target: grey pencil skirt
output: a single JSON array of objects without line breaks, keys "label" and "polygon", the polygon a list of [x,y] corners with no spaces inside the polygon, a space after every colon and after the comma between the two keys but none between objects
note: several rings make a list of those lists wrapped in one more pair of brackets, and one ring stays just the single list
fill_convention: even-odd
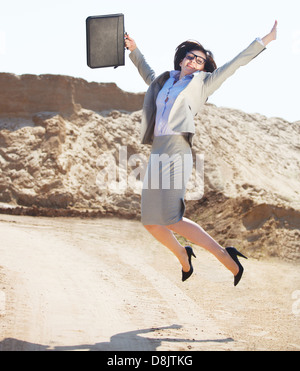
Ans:
[{"label": "grey pencil skirt", "polygon": [[151,153],[143,184],[141,206],[141,222],[145,225],[169,225],[180,221],[184,214],[185,208],[184,197],[187,183],[192,172],[193,162],[191,148],[187,138],[183,135],[166,135],[154,137]]}]

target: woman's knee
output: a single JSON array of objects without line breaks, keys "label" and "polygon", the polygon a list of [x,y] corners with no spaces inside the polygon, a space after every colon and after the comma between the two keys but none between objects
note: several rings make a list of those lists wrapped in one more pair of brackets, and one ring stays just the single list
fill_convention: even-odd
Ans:
[{"label": "woman's knee", "polygon": [[166,224],[166,228],[167,228],[172,231],[176,231],[177,228],[180,222],[180,221],[173,224],[167,225]]},{"label": "woman's knee", "polygon": [[146,230],[150,232],[155,230],[157,226],[155,225],[143,225]]},{"label": "woman's knee", "polygon": [[161,231],[161,230],[163,227],[164,226],[156,225],[144,225],[145,229],[151,233],[153,233]]}]

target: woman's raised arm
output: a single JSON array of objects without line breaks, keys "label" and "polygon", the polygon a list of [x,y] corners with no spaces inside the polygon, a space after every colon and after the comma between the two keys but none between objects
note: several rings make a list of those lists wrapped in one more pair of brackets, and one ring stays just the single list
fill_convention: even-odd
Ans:
[{"label": "woman's raised arm", "polygon": [[151,82],[155,79],[155,73],[146,61],[143,55],[138,48],[134,40],[129,35],[125,35],[125,44],[126,48],[130,50],[131,52],[129,56],[132,61],[137,68],[139,73],[148,86],[149,84],[150,86]]},{"label": "woman's raised arm", "polygon": [[271,41],[276,40],[277,34],[277,20],[275,23],[270,33],[261,39],[262,45],[257,39],[247,48],[237,56],[231,61],[220,67],[211,73],[209,73],[205,79],[206,94],[209,96],[221,86],[226,79],[233,75],[238,68],[247,64],[265,49],[266,45],[270,43]]}]

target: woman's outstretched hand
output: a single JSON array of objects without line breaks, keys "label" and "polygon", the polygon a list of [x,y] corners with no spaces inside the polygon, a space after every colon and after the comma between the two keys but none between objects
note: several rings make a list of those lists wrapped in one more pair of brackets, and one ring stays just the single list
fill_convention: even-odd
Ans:
[{"label": "woman's outstretched hand", "polygon": [[137,46],[134,40],[131,37],[130,38],[128,34],[125,34],[125,47],[132,52],[134,50],[138,47]]},{"label": "woman's outstretched hand", "polygon": [[277,24],[278,24],[277,20],[276,20],[272,29],[271,32],[264,37],[263,36],[262,40],[265,46],[271,42],[272,41],[277,39]]}]

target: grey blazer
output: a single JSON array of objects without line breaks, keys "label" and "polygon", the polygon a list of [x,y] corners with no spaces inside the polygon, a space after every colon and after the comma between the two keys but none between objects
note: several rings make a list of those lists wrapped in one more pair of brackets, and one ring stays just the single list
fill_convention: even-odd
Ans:
[{"label": "grey blazer", "polygon": [[[176,132],[183,132],[188,134],[190,144],[192,145],[192,139],[195,132],[194,116],[200,112],[208,98],[211,95],[219,88],[226,79],[232,75],[238,68],[247,64],[266,48],[255,39],[248,47],[229,62],[211,73],[202,71],[195,75],[194,77],[184,90],[179,94],[175,101],[170,113],[168,122],[171,129]],[[141,128],[141,142],[144,144],[151,144],[153,140],[156,112],[156,99],[159,92],[167,80],[170,76],[170,72],[165,72],[156,78],[154,72],[147,63],[144,57],[138,48],[130,54],[130,58],[134,63],[145,82],[150,86],[146,93],[144,101]]]}]

